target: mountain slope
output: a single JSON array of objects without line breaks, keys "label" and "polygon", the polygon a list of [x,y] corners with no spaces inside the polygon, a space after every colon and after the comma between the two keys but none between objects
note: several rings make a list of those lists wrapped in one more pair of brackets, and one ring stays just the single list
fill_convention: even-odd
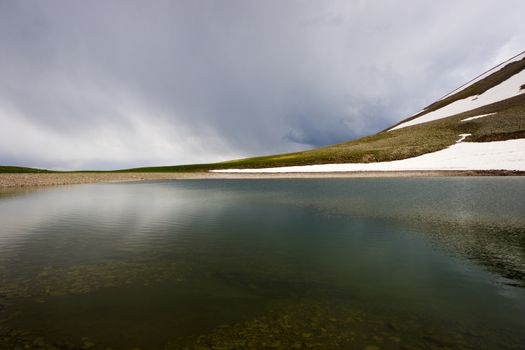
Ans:
[{"label": "mountain slope", "polygon": [[379,133],[351,141],[300,152],[234,160],[220,163],[140,168],[117,170],[121,172],[181,172],[229,169],[248,169],[342,163],[366,163],[387,162],[416,157],[429,153],[440,151],[456,144],[461,135],[469,135],[461,142],[488,142],[525,138],[525,53],[524,51],[472,80],[433,103],[420,112]]},{"label": "mountain slope", "polygon": [[525,51],[502,64],[486,72],[482,75],[427,107],[422,111],[411,117],[395,125],[389,130],[394,130],[454,115],[510,98],[525,92]]},{"label": "mountain slope", "polygon": [[461,134],[468,134],[462,142],[489,142],[525,138],[525,51],[507,61],[486,72],[427,107],[419,113],[402,121],[391,128],[373,135],[342,143],[301,152],[235,160],[221,163],[166,167],[129,169],[133,171],[185,171],[262,168],[296,166],[317,164],[386,162],[416,157],[429,153],[439,151],[456,144]]}]

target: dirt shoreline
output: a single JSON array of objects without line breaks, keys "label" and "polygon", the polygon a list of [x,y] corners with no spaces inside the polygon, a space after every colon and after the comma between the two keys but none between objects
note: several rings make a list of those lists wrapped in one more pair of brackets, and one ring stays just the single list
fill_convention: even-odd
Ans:
[{"label": "dirt shoreline", "polygon": [[0,174],[0,189],[26,187],[32,187],[66,185],[106,182],[122,182],[156,180],[176,180],[199,179],[281,179],[285,178],[289,179],[324,178],[347,178],[400,177],[412,177],[467,176],[525,176],[525,172],[515,171],[378,171],[374,172],[345,172],[323,173],[277,173],[271,174],[253,173],[249,174],[245,173],[215,173],[205,172],[183,173],[156,173],[152,172],[148,173],[8,173]]}]

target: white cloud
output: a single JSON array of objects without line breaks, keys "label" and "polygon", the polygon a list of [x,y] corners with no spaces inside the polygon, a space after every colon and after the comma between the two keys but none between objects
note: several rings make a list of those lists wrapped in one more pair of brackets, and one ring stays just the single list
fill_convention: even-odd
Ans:
[{"label": "white cloud", "polygon": [[498,62],[520,51],[525,35],[521,14],[525,12],[525,4],[517,0],[497,1],[372,1],[200,1],[196,2],[156,1],[56,1],[39,5],[10,0],[0,2],[0,101],[1,117],[0,163],[70,168],[110,168],[158,164],[179,164],[289,151],[342,141],[383,129],[418,110]]}]

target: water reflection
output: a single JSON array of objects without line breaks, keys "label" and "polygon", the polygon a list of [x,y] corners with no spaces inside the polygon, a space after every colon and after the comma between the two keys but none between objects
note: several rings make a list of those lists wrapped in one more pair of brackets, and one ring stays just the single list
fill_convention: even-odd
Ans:
[{"label": "water reflection", "polygon": [[158,349],[163,348],[297,348],[308,347],[327,348],[379,346],[383,348],[461,347],[474,348],[514,348],[524,340],[520,331],[525,325],[525,298],[524,285],[525,181],[520,178],[428,178],[424,179],[394,179],[177,181],[124,184],[81,185],[0,198],[0,333],[8,334],[0,345],[14,347],[32,341],[58,348],[70,346]]}]

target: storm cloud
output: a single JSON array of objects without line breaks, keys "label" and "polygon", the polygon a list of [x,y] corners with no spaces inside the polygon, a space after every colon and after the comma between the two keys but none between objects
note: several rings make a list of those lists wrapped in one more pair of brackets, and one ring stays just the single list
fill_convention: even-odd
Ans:
[{"label": "storm cloud", "polygon": [[487,69],[525,49],[524,1],[386,1],[204,1],[77,1],[65,0],[29,1],[0,1],[0,164],[20,165],[64,169],[110,169],[123,167],[204,162],[298,150],[344,141],[381,130],[411,114]]}]

